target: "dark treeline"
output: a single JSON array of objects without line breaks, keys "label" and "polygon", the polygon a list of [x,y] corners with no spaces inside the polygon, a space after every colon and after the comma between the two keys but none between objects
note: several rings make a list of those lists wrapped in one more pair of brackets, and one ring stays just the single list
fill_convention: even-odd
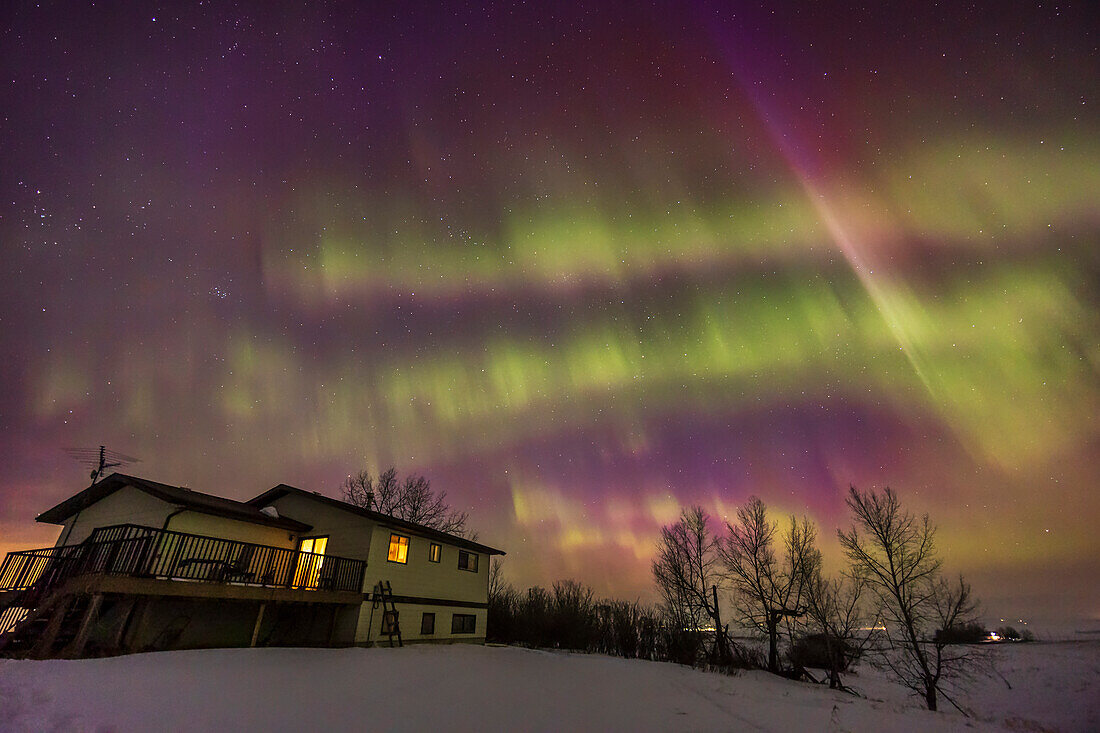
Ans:
[{"label": "dark treeline", "polygon": [[675,624],[662,609],[633,602],[610,599],[597,599],[592,589],[574,580],[557,581],[550,589],[535,586],[522,592],[500,581],[498,572],[490,591],[488,614],[488,641],[499,643],[607,654],[620,657],[672,662],[700,666],[712,661],[708,652],[708,635],[705,631],[685,629]]}]

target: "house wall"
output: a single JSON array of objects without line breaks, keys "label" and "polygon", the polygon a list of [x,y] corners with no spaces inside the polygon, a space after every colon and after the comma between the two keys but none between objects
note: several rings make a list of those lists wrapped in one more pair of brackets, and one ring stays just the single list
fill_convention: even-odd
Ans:
[{"label": "house wall", "polygon": [[239,541],[285,548],[297,548],[297,535],[286,529],[257,524],[187,510],[172,517],[168,529],[173,531],[231,539]]},{"label": "house wall", "polygon": [[[441,542],[441,560],[437,564],[429,561],[429,547],[436,540],[380,525],[374,530],[365,586],[372,590],[379,580],[388,581],[393,595],[397,597],[411,597],[418,600],[409,602],[396,601],[403,642],[484,642],[486,634],[486,608],[445,604],[431,602],[437,600],[482,605],[486,604],[489,557],[478,552],[478,572],[458,569],[459,547]],[[357,644],[388,643],[388,637],[382,635],[383,607],[373,608],[373,602],[365,602],[360,612],[356,640]],[[409,537],[409,546],[406,564],[391,562],[387,559],[391,534]],[[474,634],[451,634],[452,614],[474,614],[476,618]],[[420,635],[422,615],[425,611],[436,613],[435,634]]]},{"label": "house wall", "polygon": [[[254,601],[244,601],[151,597],[139,599],[123,642],[124,648],[133,651],[249,646],[261,604]],[[257,639],[257,646],[342,646],[351,644],[358,610],[354,607],[320,604],[266,603]],[[105,644],[117,620],[106,614],[93,632],[92,642],[98,641],[94,632],[99,632]]]},{"label": "house wall", "polygon": [[[442,542],[441,560],[438,564],[429,561],[429,547],[433,540],[415,535],[403,530],[393,529],[380,525],[374,533],[367,572],[367,590],[371,589],[380,580],[388,580],[391,584],[393,594],[399,596],[411,596],[483,603],[487,602],[487,588],[489,557],[481,553],[473,553],[478,555],[478,568],[477,573],[458,569],[459,548]],[[404,564],[392,562],[387,560],[391,533],[409,537],[408,562]]]},{"label": "house wall", "polygon": [[367,561],[370,551],[372,533],[375,523],[367,518],[299,495],[288,494],[270,503],[281,515],[312,525],[313,529],[304,536],[328,536],[325,554]]},{"label": "house wall", "polygon": [[[64,527],[58,538],[57,544],[77,544],[88,538],[95,528],[126,523],[161,528],[168,516],[179,509],[178,505],[166,502],[134,487],[125,486],[86,508],[65,522]],[[287,548],[296,547],[297,537],[283,529],[186,510],[171,518],[168,529],[180,532],[204,535]]]},{"label": "house wall", "polygon": [[[417,601],[397,603],[403,639],[407,641],[484,641],[486,633],[486,609],[475,607],[486,604],[489,556],[478,552],[478,572],[458,569],[459,547],[442,542],[440,563],[429,562],[429,547],[434,540],[403,530],[395,530],[352,512],[296,494],[288,494],[271,502],[282,515],[314,526],[308,536],[329,536],[326,554],[367,560],[362,592],[371,593],[379,581],[388,581],[395,597],[414,597]],[[372,611],[373,602],[365,601],[360,610],[355,638],[357,644],[386,643],[387,637],[381,636],[382,610],[380,606]],[[394,532],[410,539],[407,564],[395,563],[387,561],[390,537]],[[477,618],[474,634],[451,634],[451,618],[454,613],[474,614]],[[436,633],[421,638],[421,616],[424,611],[436,612]],[[433,600],[475,604],[474,607],[432,604]]]},{"label": "house wall", "polygon": [[168,514],[176,509],[175,505],[170,504],[132,487],[126,486],[84,509],[66,521],[63,530],[59,536],[57,544],[77,544],[88,538],[94,529],[100,527],[128,523],[157,527],[161,527]]},{"label": "house wall", "polygon": [[[487,609],[411,603],[396,603],[402,639],[403,643],[484,643],[486,636]],[[355,635],[356,643],[362,645],[371,643],[385,645],[389,643],[389,637],[382,634],[383,618],[383,610],[381,604],[372,610],[372,603],[364,603],[359,615],[358,628]],[[474,634],[451,634],[453,614],[463,614],[476,616]],[[435,613],[435,633],[426,635],[421,634],[422,615],[426,612]]]}]

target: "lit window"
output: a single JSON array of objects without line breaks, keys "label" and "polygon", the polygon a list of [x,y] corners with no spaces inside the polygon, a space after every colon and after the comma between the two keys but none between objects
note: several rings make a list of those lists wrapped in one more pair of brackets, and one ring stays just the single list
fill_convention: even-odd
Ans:
[{"label": "lit window", "polygon": [[405,564],[407,562],[409,538],[395,534],[391,534],[390,538],[388,554],[388,561]]},{"label": "lit window", "polygon": [[435,616],[435,612],[424,612],[422,618],[421,635],[434,635]]},{"label": "lit window", "polygon": [[478,568],[478,556],[477,554],[464,551],[459,551],[458,569],[467,570],[473,572],[477,572]]},{"label": "lit window", "polygon": [[476,625],[476,616],[472,614],[452,614],[452,625],[451,634],[471,634],[475,633]]},{"label": "lit window", "polygon": [[430,561],[436,563],[440,562],[441,558],[441,545],[437,543],[430,543],[429,559]]},{"label": "lit window", "polygon": [[317,588],[321,569],[324,559],[324,555],[327,548],[327,537],[303,538],[299,544],[300,555],[298,555],[294,581],[294,586],[301,588]]}]

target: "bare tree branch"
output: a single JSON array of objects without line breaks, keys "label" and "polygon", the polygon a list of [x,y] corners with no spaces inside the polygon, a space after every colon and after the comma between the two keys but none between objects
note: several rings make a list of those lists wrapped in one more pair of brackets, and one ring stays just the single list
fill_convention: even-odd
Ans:
[{"label": "bare tree branch", "polygon": [[816,529],[808,519],[797,520],[792,515],[788,530],[782,537],[784,555],[780,559],[776,553],[776,538],[779,524],[768,522],[766,506],[755,496],[737,510],[738,521],[736,525],[727,525],[729,533],[719,552],[731,579],[736,593],[736,607],[743,623],[765,633],[769,640],[768,669],[774,673],[779,671],[778,643],[779,625],[782,621],[805,613],[804,594],[808,580],[820,562],[820,554],[815,547]]},{"label": "bare tree branch", "polygon": [[468,513],[451,510],[446,501],[446,492],[433,490],[428,479],[421,475],[409,475],[403,481],[398,479],[396,469],[391,467],[375,478],[367,471],[362,471],[346,479],[342,487],[344,500],[355,505],[451,534],[468,537],[466,525]]},{"label": "bare tree branch", "polygon": [[656,558],[653,563],[652,572],[669,614],[680,628],[695,631],[701,630],[707,620],[715,627],[715,657],[718,662],[727,662],[731,654],[717,601],[718,587],[724,582],[718,567],[718,541],[709,528],[709,517],[701,507],[693,506],[681,512],[681,517],[675,524],[662,528]]}]

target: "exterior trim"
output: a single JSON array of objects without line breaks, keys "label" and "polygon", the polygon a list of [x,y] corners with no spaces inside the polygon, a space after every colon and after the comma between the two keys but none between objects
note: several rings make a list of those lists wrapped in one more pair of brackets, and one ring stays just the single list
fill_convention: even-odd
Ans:
[{"label": "exterior trim", "polygon": [[[480,609],[488,609],[488,602],[467,601],[462,601],[450,599],[410,596],[404,596],[395,595],[386,597],[396,603],[409,604],[430,605],[461,608]],[[373,592],[362,593],[364,602],[372,602],[375,600]]]},{"label": "exterior trim", "polygon": [[65,520],[119,490],[128,486],[182,509],[245,522],[276,527],[300,534],[313,528],[309,525],[286,517],[274,518],[262,513],[259,506],[118,473],[114,473],[37,516],[35,521],[53,524],[63,524]]}]

